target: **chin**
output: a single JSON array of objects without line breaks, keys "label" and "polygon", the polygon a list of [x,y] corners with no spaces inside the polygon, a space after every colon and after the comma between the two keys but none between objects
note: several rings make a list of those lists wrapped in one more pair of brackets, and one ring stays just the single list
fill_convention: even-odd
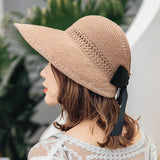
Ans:
[{"label": "chin", "polygon": [[54,100],[52,96],[52,98],[47,96],[47,94],[44,99],[46,104],[49,105],[53,106],[51,105],[57,105],[58,104],[57,101]]}]

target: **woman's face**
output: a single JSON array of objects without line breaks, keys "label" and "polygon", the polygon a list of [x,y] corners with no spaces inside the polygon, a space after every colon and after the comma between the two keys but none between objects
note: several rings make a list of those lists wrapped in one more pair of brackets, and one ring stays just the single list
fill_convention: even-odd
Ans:
[{"label": "woman's face", "polygon": [[52,69],[50,63],[48,63],[48,64],[40,73],[41,77],[43,77],[45,79],[43,83],[42,83],[43,85],[46,89],[45,93],[45,97],[44,99],[46,103],[46,104],[51,105],[57,105],[58,103],[57,99],[58,93],[58,86],[54,75],[52,71]]}]

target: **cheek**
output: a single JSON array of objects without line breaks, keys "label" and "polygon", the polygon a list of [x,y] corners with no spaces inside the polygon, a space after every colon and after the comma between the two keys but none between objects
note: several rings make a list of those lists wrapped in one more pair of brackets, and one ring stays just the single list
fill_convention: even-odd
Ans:
[{"label": "cheek", "polygon": [[48,91],[52,97],[53,96],[56,95],[58,92],[58,88],[57,83],[54,77],[52,77],[48,83]]},{"label": "cheek", "polygon": [[51,88],[52,86],[51,90],[52,94],[56,94],[58,92],[58,88],[56,83],[54,84],[52,84]]}]

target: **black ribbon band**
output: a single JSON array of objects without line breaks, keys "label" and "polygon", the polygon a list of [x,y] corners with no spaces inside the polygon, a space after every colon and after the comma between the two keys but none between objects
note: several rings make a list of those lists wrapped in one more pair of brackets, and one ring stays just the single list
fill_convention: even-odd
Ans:
[{"label": "black ribbon band", "polygon": [[129,74],[125,67],[124,68],[121,64],[119,67],[112,78],[110,82],[112,82],[110,83],[114,85],[119,89],[118,94],[118,96],[116,100],[117,100],[119,105],[121,105],[120,113],[119,114],[118,119],[110,135],[111,136],[116,136],[121,135],[123,127],[125,111],[126,107],[127,100],[128,98],[127,87],[129,78]]},{"label": "black ribbon band", "polygon": [[120,111],[119,116],[117,122],[114,127],[110,135],[111,136],[116,136],[121,135],[123,127],[124,122],[124,118],[126,106],[126,104],[128,97],[127,90],[127,86],[124,87],[120,89],[122,90],[120,92],[122,93],[120,93],[122,98],[122,102]]}]

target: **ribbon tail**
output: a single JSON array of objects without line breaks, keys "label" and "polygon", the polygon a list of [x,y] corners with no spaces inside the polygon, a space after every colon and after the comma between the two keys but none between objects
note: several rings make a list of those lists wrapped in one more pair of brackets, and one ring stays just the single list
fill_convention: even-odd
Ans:
[{"label": "ribbon tail", "polygon": [[117,97],[116,101],[117,101],[120,106],[122,102],[122,97],[124,88],[119,88],[117,95]]},{"label": "ribbon tail", "polygon": [[[116,136],[121,135],[123,127],[124,122],[124,118],[126,106],[126,104],[128,97],[127,90],[127,86],[126,86],[122,88],[121,89],[120,94],[118,98],[121,97],[122,102],[120,112],[118,118],[118,119],[115,126],[114,126],[113,130],[110,135],[112,136]],[[120,100],[119,101],[120,103]]]}]

